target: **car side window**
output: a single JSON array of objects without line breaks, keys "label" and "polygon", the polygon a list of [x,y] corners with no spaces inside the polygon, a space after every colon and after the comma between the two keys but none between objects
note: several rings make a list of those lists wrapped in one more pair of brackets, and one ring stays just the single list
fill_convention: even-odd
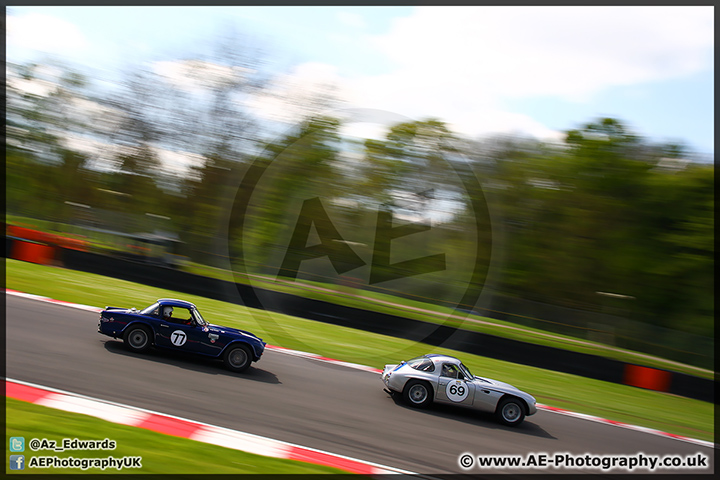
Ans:
[{"label": "car side window", "polygon": [[407,363],[411,368],[422,371],[427,372],[433,372],[435,368],[433,363],[430,359],[422,357],[409,360]]},{"label": "car side window", "polygon": [[190,324],[192,320],[192,315],[189,309],[183,308],[175,307],[172,318],[173,323],[186,324]]},{"label": "car side window", "polygon": [[443,364],[441,371],[441,376],[445,377],[454,378],[458,378],[459,372],[458,368],[454,365],[450,364]]}]

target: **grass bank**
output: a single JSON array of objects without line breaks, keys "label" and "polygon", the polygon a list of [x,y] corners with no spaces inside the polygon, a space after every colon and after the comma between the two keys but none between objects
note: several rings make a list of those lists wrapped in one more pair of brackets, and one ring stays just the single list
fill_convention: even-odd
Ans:
[{"label": "grass bank", "polygon": [[[291,294],[302,297],[390,315],[395,315],[428,323],[443,324],[448,326],[566,350],[600,356],[618,361],[674,371],[711,379],[713,379],[713,371],[648,354],[625,349],[574,336],[551,332],[543,329],[477,315],[458,312],[454,309],[423,301],[399,297],[395,295],[365,290],[356,288],[306,280],[284,281],[261,275],[234,274],[227,270],[196,264],[189,264],[184,269],[192,273],[230,282],[234,281],[273,291]],[[548,325],[556,322],[526,317],[526,321],[536,325]],[[580,333],[585,334],[589,332],[564,324],[565,329],[575,328]]]}]

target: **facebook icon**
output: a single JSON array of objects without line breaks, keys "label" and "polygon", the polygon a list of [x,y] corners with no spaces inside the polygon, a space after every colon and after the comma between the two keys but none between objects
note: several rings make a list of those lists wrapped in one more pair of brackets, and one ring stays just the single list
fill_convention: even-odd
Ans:
[{"label": "facebook icon", "polygon": [[24,455],[11,455],[10,458],[10,469],[13,470],[24,470]]}]

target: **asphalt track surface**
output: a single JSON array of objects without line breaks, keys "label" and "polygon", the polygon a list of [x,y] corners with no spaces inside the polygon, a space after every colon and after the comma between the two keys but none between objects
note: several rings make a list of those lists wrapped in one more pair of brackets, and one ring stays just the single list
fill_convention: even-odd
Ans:
[{"label": "asphalt track surface", "polygon": [[[714,469],[713,449],[689,443],[540,410],[517,428],[504,427],[496,423],[491,415],[443,406],[434,406],[427,410],[412,409],[386,394],[378,374],[267,350],[260,361],[243,374],[235,374],[225,370],[221,362],[159,350],[140,355],[126,351],[121,342],[97,333],[98,314],[6,295],[7,377],[160,412],[428,475],[455,473],[550,473],[554,470],[463,470],[457,462],[461,454],[486,455],[525,455],[529,453],[613,454],[624,455],[691,455],[699,452],[709,457],[710,470],[681,470],[685,473],[712,473]],[[573,470],[584,473],[603,474],[601,470]],[[610,473],[628,473],[616,470]]]}]

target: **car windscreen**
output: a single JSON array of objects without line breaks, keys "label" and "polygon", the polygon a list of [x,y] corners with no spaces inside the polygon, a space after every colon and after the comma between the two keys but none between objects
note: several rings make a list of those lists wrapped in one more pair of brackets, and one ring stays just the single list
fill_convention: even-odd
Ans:
[{"label": "car windscreen", "polygon": [[153,304],[140,311],[140,314],[147,315],[151,314],[151,313],[159,307],[159,302],[158,304],[157,302]]},{"label": "car windscreen", "polygon": [[460,363],[459,365],[460,369],[463,373],[467,379],[473,379],[474,377],[474,375],[472,375],[469,369],[464,364]]},{"label": "car windscreen", "polygon": [[199,311],[195,308],[192,311],[198,325],[208,325],[208,322],[204,320]]},{"label": "car windscreen", "polygon": [[414,369],[426,372],[432,372],[435,368],[433,362],[429,358],[423,357],[418,357],[407,361],[407,364]]}]

